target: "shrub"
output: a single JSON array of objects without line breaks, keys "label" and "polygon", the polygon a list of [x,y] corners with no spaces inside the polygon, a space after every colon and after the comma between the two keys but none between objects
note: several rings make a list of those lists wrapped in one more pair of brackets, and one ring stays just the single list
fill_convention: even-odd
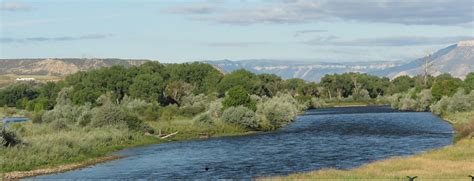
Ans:
[{"label": "shrub", "polygon": [[377,104],[391,104],[390,99],[388,96],[383,96],[379,95],[375,98],[377,99],[375,100]]},{"label": "shrub", "polygon": [[416,97],[418,98],[417,101],[416,111],[424,111],[429,110],[429,108],[432,103],[433,97],[430,90],[429,89],[425,89],[418,93]]},{"label": "shrub", "polygon": [[5,128],[1,128],[0,131],[0,145],[4,146],[5,147],[11,147],[19,144],[22,143],[21,139],[17,136],[15,132],[8,130]]},{"label": "shrub", "polygon": [[78,125],[83,127],[88,125],[92,120],[92,111],[89,109],[83,109],[85,110],[81,113],[80,114],[77,120]]},{"label": "shrub", "polygon": [[107,103],[99,107],[93,109],[92,124],[92,126],[97,127],[99,127],[109,125],[117,125],[125,123],[126,114],[118,107],[111,103]]},{"label": "shrub", "polygon": [[42,123],[43,121],[42,122],[42,117],[44,113],[45,112],[41,111],[39,112],[34,112],[32,116],[32,122],[36,124]]},{"label": "shrub", "polygon": [[460,130],[458,132],[458,138],[464,138],[470,136],[474,136],[474,119],[472,119],[472,120],[467,123],[466,123],[456,129]]},{"label": "shrub", "polygon": [[74,124],[78,122],[81,115],[85,112],[91,111],[90,110],[90,104],[88,104],[81,106],[76,106],[69,104],[61,105],[57,104],[53,110],[47,111],[43,114],[42,119],[43,122],[50,123],[56,120],[62,119],[60,120],[64,121],[67,124]]},{"label": "shrub", "polygon": [[155,121],[159,119],[160,115],[160,107],[158,103],[155,102],[149,106],[144,110],[143,117],[144,120],[153,120]]},{"label": "shrub", "polygon": [[431,90],[427,89],[423,90],[418,90],[414,88],[413,88],[408,91],[409,92],[401,93],[397,93],[393,95],[388,97],[388,100],[393,108],[402,110],[407,111],[424,111],[429,110],[431,103],[432,105],[433,98],[431,94]]},{"label": "shrub", "polygon": [[328,106],[328,105],[323,99],[317,98],[312,98],[311,101],[311,107],[314,108],[323,108]]},{"label": "shrub", "polygon": [[112,103],[106,103],[101,106],[93,109],[92,112],[91,125],[95,127],[114,126],[125,126],[131,130],[139,130],[143,131],[152,132],[149,127],[141,120],[137,117],[128,113],[120,108],[120,107]]},{"label": "shrub", "polygon": [[165,121],[171,121],[174,117],[178,111],[178,109],[177,105],[173,104],[169,105],[165,107],[160,111],[162,111],[160,116],[160,120]]},{"label": "shrub", "polygon": [[451,97],[444,96],[437,102],[431,106],[431,111],[435,114],[439,115],[443,115],[449,113],[453,113],[457,112],[473,110],[474,108],[474,91],[473,91],[469,94],[464,94],[464,91],[460,89]]},{"label": "shrub", "polygon": [[471,110],[473,106],[474,102],[473,100],[470,100],[470,95],[468,95],[464,94],[464,90],[460,89],[450,98],[449,103],[446,108],[446,112],[451,113],[465,111]]},{"label": "shrub", "polygon": [[214,120],[213,119],[209,114],[208,112],[204,112],[206,113],[202,113],[196,116],[193,120],[193,121],[195,124],[204,125],[212,125],[214,124]]},{"label": "shrub", "polygon": [[194,95],[195,94],[190,94],[190,95],[183,97],[181,103],[179,110],[179,114],[184,115],[182,116],[187,116],[189,117],[194,116],[206,110],[206,106],[208,103],[207,99],[209,99],[204,94]]},{"label": "shrub", "polygon": [[281,96],[274,97],[265,102],[258,105],[257,113],[262,126],[263,124],[267,127],[264,129],[276,129],[292,121],[298,112],[298,108],[295,102],[295,100],[285,95],[279,95]]},{"label": "shrub", "polygon": [[134,99],[128,96],[124,96],[124,97],[120,103],[121,107],[131,112],[143,112],[147,107],[151,105],[151,104],[146,102],[146,101],[139,99]]},{"label": "shrub", "polygon": [[400,101],[399,105],[399,109],[405,111],[414,110],[416,106],[416,100],[412,99],[409,97],[408,96],[404,96]]},{"label": "shrub", "polygon": [[222,114],[221,119],[223,122],[235,125],[240,126],[247,129],[256,130],[258,129],[259,125],[255,118],[255,113],[251,110],[247,108],[242,106],[237,106],[239,107],[231,107],[225,110]]},{"label": "shrub", "polygon": [[179,114],[184,116],[191,117],[203,112],[204,110],[205,112],[205,107],[201,107],[187,106],[183,106],[185,107],[180,107],[179,110]]},{"label": "shrub", "polygon": [[439,101],[432,105],[430,109],[432,110],[430,111],[437,115],[444,115],[446,111],[446,109],[449,103],[449,98],[445,96],[443,96]]},{"label": "shrub", "polygon": [[222,113],[222,109],[223,107],[222,102],[219,98],[219,100],[214,101],[210,103],[208,108],[208,112],[211,117],[216,118],[220,117]]},{"label": "shrub", "polygon": [[54,131],[58,131],[67,130],[69,129],[69,126],[67,124],[65,119],[56,119],[49,123],[49,125]]},{"label": "shrub", "polygon": [[232,88],[228,91],[226,96],[222,104],[223,104],[223,108],[226,109],[230,107],[244,106],[254,111],[256,110],[256,102],[251,99],[246,90],[246,89],[241,86],[237,86]]},{"label": "shrub", "polygon": [[365,101],[370,100],[370,96],[368,91],[365,89],[354,89],[353,91],[354,93],[352,95],[353,99],[359,101]]}]

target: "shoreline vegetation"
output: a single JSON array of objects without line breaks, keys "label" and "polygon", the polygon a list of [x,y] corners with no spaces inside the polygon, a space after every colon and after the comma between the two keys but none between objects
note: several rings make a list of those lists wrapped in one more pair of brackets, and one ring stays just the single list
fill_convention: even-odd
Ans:
[{"label": "shoreline vegetation", "polygon": [[[16,83],[0,89],[0,117],[24,116],[30,118],[29,122],[1,125],[0,136],[0,176],[5,177],[20,173],[30,174],[39,169],[54,170],[65,165],[88,163],[96,163],[87,161],[108,157],[112,152],[131,147],[174,141],[198,139],[213,137],[242,135],[275,130],[292,122],[297,115],[308,109],[329,107],[391,104],[394,108],[406,111],[430,111],[444,117],[456,112],[466,112],[474,109],[474,73],[470,73],[464,81],[445,74],[436,77],[426,76],[418,76],[414,77],[402,76],[392,80],[366,74],[356,73],[333,74],[324,76],[320,83],[308,82],[298,78],[285,80],[273,74],[256,74],[242,69],[226,74],[221,73],[210,65],[201,63],[171,64],[161,64],[157,62],[148,62],[141,65],[128,68],[117,66],[75,73],[60,81],[43,83],[33,82]],[[464,120],[454,125],[459,135],[457,139],[467,137],[474,132],[474,121]],[[449,120],[461,120],[455,116]],[[166,136],[171,136],[165,139],[160,139]]]}]

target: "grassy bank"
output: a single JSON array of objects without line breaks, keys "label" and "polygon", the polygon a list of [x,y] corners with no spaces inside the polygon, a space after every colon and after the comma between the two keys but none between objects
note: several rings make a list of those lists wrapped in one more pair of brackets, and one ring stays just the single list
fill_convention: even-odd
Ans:
[{"label": "grassy bank", "polygon": [[[418,176],[418,180],[443,180],[454,179],[469,180],[468,175],[474,175],[474,139],[466,138],[458,141],[453,145],[412,156],[404,157],[396,157],[371,163],[354,169],[348,170],[326,169],[305,173],[301,173],[293,174],[288,176],[271,178],[272,179],[332,179],[337,180],[358,179],[377,179],[400,180],[407,180],[406,176]],[[474,111],[449,114],[443,117],[449,121],[456,127],[460,127],[474,121]]]},{"label": "grassy bank", "polygon": [[[0,147],[0,175],[16,178],[24,176],[29,176],[69,170],[101,162],[102,158],[109,158],[112,152],[126,148],[150,144],[155,144],[172,141],[199,139],[202,134],[206,134],[212,136],[226,136],[250,134],[251,132],[242,129],[227,125],[218,125],[214,127],[195,125],[190,118],[183,117],[179,117],[172,120],[164,122],[148,122],[148,124],[156,130],[161,130],[163,134],[166,134],[178,131],[179,133],[172,137],[165,139],[161,139],[154,135],[144,135],[143,133],[131,131],[125,128],[118,127],[96,128],[85,128],[75,127],[70,129],[57,131],[45,124],[34,124],[30,122],[24,123],[15,123],[8,126],[16,131],[23,141],[23,145],[10,148]],[[19,171],[28,171],[26,172],[17,172]]]}]

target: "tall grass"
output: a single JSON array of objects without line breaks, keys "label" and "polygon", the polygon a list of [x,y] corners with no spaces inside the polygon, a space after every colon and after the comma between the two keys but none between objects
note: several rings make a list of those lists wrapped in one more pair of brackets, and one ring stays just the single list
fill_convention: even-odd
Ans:
[{"label": "tall grass", "polygon": [[125,128],[115,127],[108,127],[89,129],[81,128],[77,128],[67,131],[54,131],[50,128],[44,125],[39,125],[28,123],[22,123],[11,127],[15,129],[23,141],[23,144],[18,146],[5,148],[5,147],[0,148],[0,173],[4,172],[28,170],[67,163],[70,163],[85,160],[92,157],[97,157],[104,156],[112,151],[128,146],[143,144],[147,142],[151,142],[151,140],[145,138],[142,133],[132,132]]}]

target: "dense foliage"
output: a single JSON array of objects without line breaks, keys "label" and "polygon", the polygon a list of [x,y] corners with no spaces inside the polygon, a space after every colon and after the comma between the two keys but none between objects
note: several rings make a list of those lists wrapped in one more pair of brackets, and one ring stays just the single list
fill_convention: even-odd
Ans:
[{"label": "dense foliage", "polygon": [[161,64],[157,62],[149,62],[128,68],[117,66],[75,73],[58,82],[38,83],[18,83],[0,90],[0,105],[28,110],[34,112],[31,116],[35,123],[49,124],[56,130],[67,130],[76,126],[97,128],[111,126],[118,126],[137,131],[154,132],[144,122],[149,121],[168,122],[179,117],[191,118],[200,125],[229,124],[251,130],[274,130],[292,121],[297,113],[306,109],[326,107],[333,102],[366,102],[385,103],[388,99],[393,107],[401,110],[432,111],[438,114],[455,111],[462,111],[471,108],[471,92],[474,87],[474,73],[469,74],[464,81],[446,74],[435,76],[400,76],[392,80],[361,73],[349,73],[326,75],[322,78],[320,83],[310,82],[296,78],[285,80],[273,74],[256,74],[242,69],[227,74],[223,74],[210,65],[201,63],[169,64]]}]

